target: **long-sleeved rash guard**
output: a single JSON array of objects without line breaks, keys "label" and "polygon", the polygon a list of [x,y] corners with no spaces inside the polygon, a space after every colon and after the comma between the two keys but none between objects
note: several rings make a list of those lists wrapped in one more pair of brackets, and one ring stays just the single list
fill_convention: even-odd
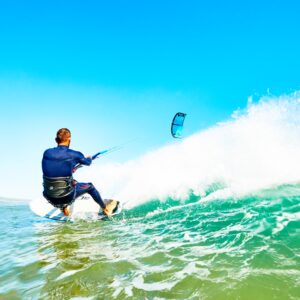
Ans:
[{"label": "long-sleeved rash guard", "polygon": [[73,168],[79,163],[85,165],[89,165],[93,162],[91,158],[85,158],[83,154],[80,152],[69,149],[67,146],[58,146],[54,148],[47,149],[44,153],[42,161],[42,165],[43,175],[47,177],[65,177],[72,176]]},{"label": "long-sleeved rash guard", "polygon": [[75,151],[70,149],[66,146],[58,146],[58,147],[47,149],[44,153],[42,161],[43,179],[44,190],[43,195],[53,206],[60,208],[66,207],[66,206],[71,204],[76,198],[86,193],[90,194],[95,201],[104,209],[105,205],[99,193],[92,183],[79,183],[73,180],[72,174],[74,167],[78,164],[89,165],[93,162],[91,158],[85,158],[81,152]]}]

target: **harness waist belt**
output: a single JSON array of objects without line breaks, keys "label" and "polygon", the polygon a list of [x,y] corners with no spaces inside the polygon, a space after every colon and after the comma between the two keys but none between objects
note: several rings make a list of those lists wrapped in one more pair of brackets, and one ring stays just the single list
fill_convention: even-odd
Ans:
[{"label": "harness waist belt", "polygon": [[43,176],[44,195],[48,197],[55,198],[60,198],[65,197],[69,195],[74,191],[73,178],[72,176],[64,177],[49,177]]}]

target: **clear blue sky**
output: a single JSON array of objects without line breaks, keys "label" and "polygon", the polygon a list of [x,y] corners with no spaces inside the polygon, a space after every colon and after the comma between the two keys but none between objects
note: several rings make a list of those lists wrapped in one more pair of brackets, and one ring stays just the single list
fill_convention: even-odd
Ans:
[{"label": "clear blue sky", "polygon": [[[170,122],[175,112],[182,111],[188,114],[184,133],[187,135],[212,125],[229,117],[234,109],[245,107],[248,96],[258,97],[269,92],[275,94],[287,93],[299,89],[300,51],[300,3],[296,1],[257,1],[189,1],[131,1],[57,1],[25,1],[8,0],[0,2],[0,88],[1,114],[0,122],[1,150],[0,196],[19,195],[34,195],[35,185],[40,186],[40,162],[43,150],[54,145],[53,139],[58,128],[69,127],[73,134],[73,147],[87,154],[128,141],[134,138],[138,139],[107,159],[124,161],[164,144],[172,142],[169,130]],[[20,184],[17,192],[8,195],[12,180]]]}]

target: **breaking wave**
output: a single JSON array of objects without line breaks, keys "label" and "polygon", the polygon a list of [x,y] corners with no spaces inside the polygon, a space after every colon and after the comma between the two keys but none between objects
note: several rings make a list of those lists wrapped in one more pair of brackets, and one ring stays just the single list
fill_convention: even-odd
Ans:
[{"label": "breaking wave", "polygon": [[83,180],[92,180],[105,197],[113,197],[125,202],[128,209],[153,199],[163,200],[170,198],[177,200],[187,200],[191,194],[207,199],[224,198],[236,196],[240,197],[252,192],[289,183],[295,183],[299,180],[300,150],[300,92],[292,95],[286,95],[278,97],[264,97],[254,104],[250,99],[245,109],[235,111],[228,120],[177,142],[148,153],[136,159],[125,163],[94,165],[93,168],[82,170],[78,176]]}]

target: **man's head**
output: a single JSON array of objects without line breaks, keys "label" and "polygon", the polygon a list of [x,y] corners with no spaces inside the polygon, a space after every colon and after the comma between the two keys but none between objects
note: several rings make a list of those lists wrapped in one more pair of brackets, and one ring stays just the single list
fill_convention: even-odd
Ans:
[{"label": "man's head", "polygon": [[57,131],[57,132],[55,140],[56,141],[58,145],[63,145],[68,146],[70,145],[71,137],[71,133],[69,129],[65,128],[62,128]]}]

